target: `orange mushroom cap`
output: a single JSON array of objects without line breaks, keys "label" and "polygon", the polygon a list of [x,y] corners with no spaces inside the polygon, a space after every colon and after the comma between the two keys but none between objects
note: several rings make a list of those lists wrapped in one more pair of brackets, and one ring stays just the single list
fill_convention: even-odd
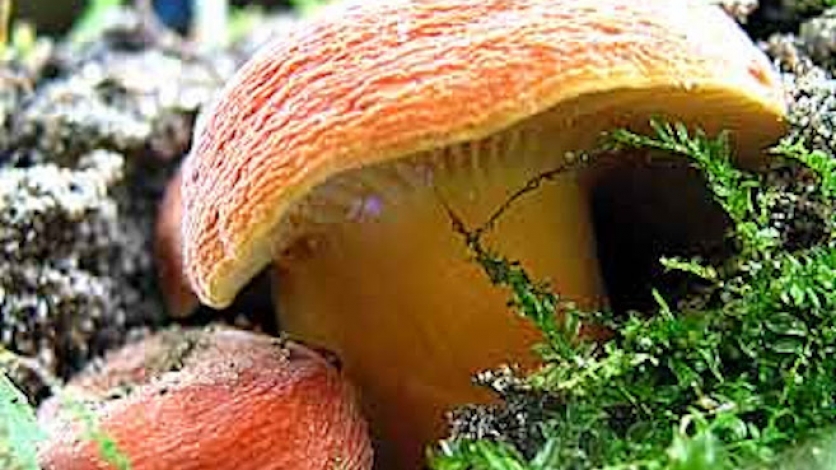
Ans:
[{"label": "orange mushroom cap", "polygon": [[[74,378],[67,386],[73,397],[93,404],[92,412],[101,430],[113,441],[135,470],[176,469],[329,470],[336,467],[354,470],[369,470],[372,464],[372,452],[365,420],[360,414],[352,387],[324,357],[301,345],[247,332],[229,329],[185,330],[171,329],[125,347],[109,355],[101,369],[89,370]],[[79,470],[107,468],[96,442],[83,436],[86,431],[72,413],[65,413],[60,398],[51,398],[39,409],[39,418],[50,436],[39,450],[39,465],[46,470]]]},{"label": "orange mushroom cap", "polygon": [[163,295],[167,311],[171,317],[181,318],[189,316],[198,306],[198,300],[192,291],[184,270],[183,264],[181,223],[182,219],[181,173],[178,171],[169,181],[159,207],[155,228],[154,250],[155,260],[157,267],[160,289]]},{"label": "orange mushroom cap", "polygon": [[653,114],[700,125],[708,131],[731,130],[737,147],[751,151],[762,148],[781,133],[784,102],[779,80],[767,60],[728,16],[703,0],[395,0],[384,2],[360,2],[338,7],[281,39],[265,46],[234,76],[197,131],[196,142],[184,166],[184,229],[185,266],[196,293],[204,303],[217,307],[227,306],[242,286],[269,263],[278,249],[288,245],[295,234],[291,208],[315,187],[341,172],[492,135],[521,121],[557,109],[566,137],[580,149],[593,145],[601,131]]}]

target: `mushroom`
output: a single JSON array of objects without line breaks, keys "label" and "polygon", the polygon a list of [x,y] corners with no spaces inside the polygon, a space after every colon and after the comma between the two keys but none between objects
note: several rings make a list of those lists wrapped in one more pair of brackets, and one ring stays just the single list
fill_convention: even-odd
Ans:
[{"label": "mushroom", "polygon": [[[783,132],[785,107],[779,79],[766,58],[728,16],[705,0],[395,0],[384,2],[353,2],[333,8],[280,40],[266,45],[240,69],[199,123],[183,175],[185,269],[200,301],[216,308],[228,305],[248,279],[270,265],[274,277],[276,313],[289,333],[334,350],[361,391],[364,408],[379,443],[375,453],[384,468],[415,468],[428,441],[443,434],[443,412],[452,405],[486,398],[469,384],[471,373],[505,362],[534,363],[530,347],[538,335],[527,322],[508,313],[505,294],[490,286],[450,223],[445,207],[450,207],[469,225],[479,224],[532,177],[561,165],[567,152],[595,148],[603,131],[622,126],[641,132],[651,117],[680,121],[712,133],[727,129],[740,156],[755,157]],[[549,278],[556,292],[585,306],[607,305],[607,287],[597,254],[601,220],[592,213],[599,182],[634,174],[614,167],[591,179],[589,170],[566,173],[517,201],[486,236],[485,243],[522,264],[538,278]],[[671,187],[662,198],[674,207],[679,195]],[[653,185],[664,179],[639,172],[641,182]],[[700,210],[682,205],[673,216]]]},{"label": "mushroom", "polygon": [[181,199],[181,174],[178,170],[168,183],[158,210],[158,214],[155,226],[154,255],[157,270],[160,289],[165,303],[167,313],[173,318],[184,318],[190,316],[198,306],[198,300],[192,291],[183,269],[181,220],[182,216]]},{"label": "mushroom", "polygon": [[[72,379],[64,392],[68,396],[93,404],[92,412],[103,432],[114,441],[134,470],[177,469],[329,470],[335,467],[356,470],[370,470],[372,458],[366,423],[361,415],[351,386],[324,357],[302,345],[244,331],[225,328],[188,329],[171,328],[111,353],[100,368],[88,370]],[[60,398],[51,398],[39,408],[39,418],[50,436],[39,451],[39,463],[44,470],[79,470],[108,468],[100,455],[98,445],[88,438],[77,416],[67,411]]]}]

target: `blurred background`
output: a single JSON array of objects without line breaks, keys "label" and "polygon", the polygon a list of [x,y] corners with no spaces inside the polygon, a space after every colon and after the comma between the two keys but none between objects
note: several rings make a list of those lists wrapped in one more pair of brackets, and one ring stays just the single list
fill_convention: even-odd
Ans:
[{"label": "blurred background", "polygon": [[[183,33],[187,33],[188,25],[195,9],[196,4],[202,2],[211,3],[216,0],[170,0],[26,0],[13,2],[12,18],[28,21],[37,26],[37,30],[40,34],[57,35],[66,33],[86,8],[95,6],[97,4],[103,7],[114,4],[135,5],[152,9],[162,21],[170,27]],[[267,10],[289,10],[294,3],[298,6],[309,2],[286,0],[229,0],[224,2],[233,8],[252,7]]]}]

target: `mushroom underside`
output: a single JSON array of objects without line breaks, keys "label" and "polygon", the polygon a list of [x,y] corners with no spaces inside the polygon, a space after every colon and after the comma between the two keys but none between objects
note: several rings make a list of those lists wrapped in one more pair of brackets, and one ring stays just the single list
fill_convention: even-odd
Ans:
[{"label": "mushroom underside", "polygon": [[[586,294],[572,299],[590,307],[605,306],[617,312],[646,309],[654,304],[649,288],[670,286],[659,259],[664,256],[717,256],[725,252],[724,238],[729,222],[723,210],[715,203],[701,176],[683,157],[644,151],[622,152],[596,155],[608,161],[602,170],[591,163],[572,162],[579,155],[558,150],[544,159],[542,150],[526,153],[514,152],[532,136],[517,136],[518,141],[506,134],[472,145],[461,145],[441,150],[430,160],[423,156],[341,175],[317,189],[292,213],[294,239],[275,255],[277,265],[292,271],[300,261],[316,255],[322,244],[334,243],[346,227],[360,227],[406,219],[424,210],[447,216],[447,237],[458,240],[467,258],[465,234],[457,232],[453,222],[458,221],[471,231],[486,228],[484,239],[490,250],[507,243],[494,233],[496,225],[534,226],[548,231],[543,244],[558,244],[567,237],[575,241],[568,256],[563,263],[591,263],[593,267],[568,269],[569,275],[587,277],[595,286],[577,288]],[[553,219],[568,230],[557,229],[547,222],[526,221],[519,213],[527,211],[532,218]],[[529,244],[536,229],[520,228],[517,232],[527,234],[518,241]],[[393,241],[409,251],[410,238],[398,237]],[[497,248],[496,253],[515,261],[513,246],[507,252]],[[351,265],[348,270],[364,271],[363,264]],[[557,280],[546,274],[544,279],[553,283]],[[412,236],[421,237],[421,231],[412,231]],[[379,278],[380,285],[388,284],[386,278]]]},{"label": "mushroom underside", "polygon": [[[673,89],[605,94],[569,101],[490,136],[408,156],[399,160],[339,173],[314,189],[283,218],[274,256],[274,300],[280,325],[291,334],[334,350],[341,357],[348,375],[359,386],[365,410],[378,441],[376,460],[386,468],[410,468],[423,458],[423,444],[444,434],[443,412],[454,405],[489,399],[469,384],[472,373],[510,361],[528,367],[536,362],[529,349],[539,336],[527,322],[507,311],[507,293],[495,288],[471,258],[461,234],[454,232],[448,208],[468,227],[478,227],[531,179],[566,164],[567,152],[594,147],[602,131],[623,126],[645,129],[649,115],[700,125],[710,133],[725,129],[742,132],[736,148],[759,149],[779,122],[761,122],[767,113],[757,110],[758,101],[706,90],[696,105],[691,91]],[[713,204],[698,174],[680,159],[666,159],[661,166],[647,162],[643,153],[621,158],[619,164],[599,166],[594,161],[558,175],[511,203],[484,237],[484,245],[522,264],[537,279],[548,279],[558,293],[587,307],[611,306],[617,311],[647,306],[649,287],[663,285],[658,256],[705,254],[721,245],[727,222],[721,210]]]}]

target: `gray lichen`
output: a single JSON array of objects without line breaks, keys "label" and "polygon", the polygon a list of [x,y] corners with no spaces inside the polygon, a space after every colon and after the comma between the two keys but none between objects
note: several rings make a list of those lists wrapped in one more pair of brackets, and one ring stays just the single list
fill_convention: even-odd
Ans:
[{"label": "gray lichen", "polygon": [[833,73],[836,62],[833,58],[836,54],[836,8],[831,8],[819,16],[809,20],[801,24],[799,32],[799,40],[806,53],[816,62]]},{"label": "gray lichen", "polygon": [[[100,151],[82,157],[78,169],[59,168],[53,164],[38,165],[28,168],[5,168],[0,171],[0,248],[6,255],[0,264],[0,343],[11,351],[37,359],[49,372],[65,377],[108,346],[124,339],[127,325],[148,322],[160,310],[140,306],[144,295],[129,281],[133,276],[150,271],[150,262],[143,260],[140,251],[142,234],[125,232],[117,203],[110,196],[110,188],[123,181],[124,159],[117,154]],[[39,389],[37,383],[28,390]]]},{"label": "gray lichen", "polygon": [[822,69],[815,67],[790,77],[787,83],[791,102],[789,121],[792,128],[790,135],[794,138],[799,139],[812,148],[825,151],[832,155],[836,156],[836,80]]},{"label": "gray lichen", "polygon": [[67,165],[75,158],[94,149],[108,149],[133,157],[154,157],[160,160],[176,159],[187,150],[194,116],[200,106],[207,102],[233,70],[236,60],[223,54],[215,54],[212,58],[193,55],[174,44],[155,44],[144,38],[141,24],[129,24],[119,31],[108,30],[108,34],[99,41],[87,44],[80,49],[57,48],[51,60],[46,63],[33,93],[20,102],[20,110],[10,118],[9,134],[13,137],[7,150],[12,161],[18,164],[29,164],[62,158]]},{"label": "gray lichen", "polygon": [[820,150],[836,156],[836,83],[832,74],[836,47],[836,10],[830,10],[821,16],[808,21],[801,26],[802,35],[788,34],[774,34],[760,45],[773,60],[782,73],[789,106],[788,120],[790,125],[790,137],[803,142],[809,147]]}]

